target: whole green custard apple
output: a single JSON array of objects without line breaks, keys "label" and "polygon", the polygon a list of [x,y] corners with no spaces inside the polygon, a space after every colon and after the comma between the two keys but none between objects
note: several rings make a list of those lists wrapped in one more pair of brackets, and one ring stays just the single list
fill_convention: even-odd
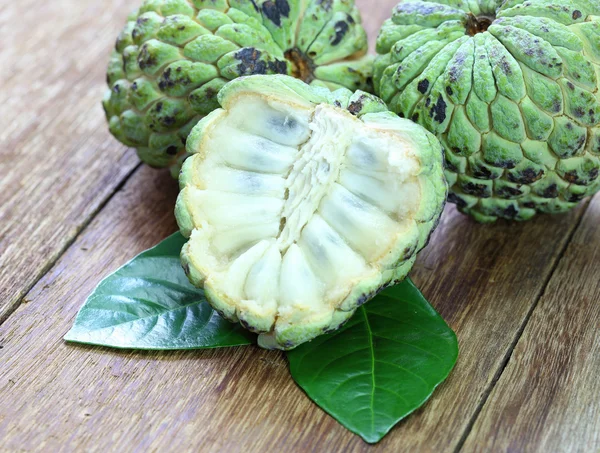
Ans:
[{"label": "whole green custard apple", "polygon": [[427,2],[411,0],[399,4],[383,27],[378,38],[374,80],[376,93],[388,104],[391,110],[424,126],[439,138],[445,150],[447,179],[450,186],[449,200],[458,205],[458,209],[482,222],[492,222],[498,218],[526,220],[538,213],[562,213],[600,189],[600,2],[595,0],[440,0]]},{"label": "whole green custard apple", "polygon": [[438,222],[448,190],[443,173],[443,156],[440,142],[423,128],[388,111],[383,101],[365,92],[342,89],[332,92],[287,76],[254,76],[238,78],[222,88],[218,96],[222,108],[211,113],[194,127],[186,145],[191,156],[182,167],[176,215],[182,234],[190,239],[182,249],[182,264],[192,284],[204,288],[209,303],[226,318],[260,334],[259,343],[262,347],[289,349],[340,327],[358,307],[376,295],[378,291],[404,279]]},{"label": "whole green custard apple", "polygon": [[332,88],[366,89],[370,85],[373,59],[366,56],[367,40],[354,0],[145,0],[139,10],[131,15],[126,26],[117,40],[108,69],[108,89],[103,103],[111,132],[122,143],[136,148],[142,161],[154,167],[170,167],[174,176],[178,173],[181,163],[185,158],[185,141],[192,127],[203,117],[218,107],[216,94],[229,81],[241,76],[259,74],[289,74],[311,84]]}]

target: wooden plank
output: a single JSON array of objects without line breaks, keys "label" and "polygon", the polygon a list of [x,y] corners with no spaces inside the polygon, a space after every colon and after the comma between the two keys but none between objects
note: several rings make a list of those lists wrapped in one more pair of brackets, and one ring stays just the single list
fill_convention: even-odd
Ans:
[{"label": "wooden plank", "polygon": [[463,451],[576,452],[600,452],[600,381],[598,374],[600,367],[600,254],[600,196],[597,196],[588,210],[551,279],[508,363],[466,442]]},{"label": "wooden plank", "polygon": [[0,323],[7,317],[24,295],[72,241],[77,234],[138,163],[134,153],[110,138],[100,103],[105,87],[105,65],[110,47],[135,0],[89,1],[59,0],[49,2],[28,1],[8,2],[2,6],[0,16],[0,161]]},{"label": "wooden plank", "polygon": [[[251,347],[201,352],[158,353],[124,352],[65,345],[60,338],[68,330],[81,303],[103,275],[175,230],[172,210],[176,193],[166,174],[157,179],[154,171],[144,168],[124,186],[54,267],[27,296],[29,303],[20,307],[0,329],[2,364],[0,375],[0,437],[8,449],[30,449],[105,450],[118,445],[124,449],[188,450],[201,448],[205,451],[339,450],[364,451],[367,446],[312,404],[291,380],[283,355]],[[399,426],[376,448],[385,451],[452,451],[489,386],[522,323],[544,285],[544,281],[578,219],[578,213],[520,224],[477,225],[449,207],[439,230],[413,274],[417,282],[458,333],[463,350],[456,370],[425,407]],[[539,248],[537,238],[545,236],[548,246]]]},{"label": "wooden plank", "polygon": [[[0,436],[2,447],[10,451],[68,451],[147,450],[256,451],[368,451],[369,447],[313,405],[291,381],[283,355],[250,347],[224,350],[169,353],[123,352],[65,345],[61,339],[69,328],[78,308],[102,276],[139,252],[159,241],[175,229],[172,212],[176,189],[167,175],[143,168],[115,196],[43,279],[28,294],[25,303],[0,328]],[[458,368],[424,408],[409,418],[372,451],[453,451],[491,386],[523,324],[542,291],[552,269],[584,209],[563,216],[540,218],[525,224],[478,225],[449,207],[429,248],[422,254],[412,277],[458,333],[462,350]],[[375,14],[388,14],[380,1],[376,11],[368,0],[361,0],[361,6],[373,14],[364,23],[376,24]],[[538,247],[540,236],[545,238],[546,247]]]}]

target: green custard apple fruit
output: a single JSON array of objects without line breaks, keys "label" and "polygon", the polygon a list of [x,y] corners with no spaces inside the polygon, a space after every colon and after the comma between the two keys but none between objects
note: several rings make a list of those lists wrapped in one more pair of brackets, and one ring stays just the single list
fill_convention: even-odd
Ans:
[{"label": "green custard apple fruit", "polygon": [[366,56],[367,40],[354,0],[145,0],[137,12],[132,15],[117,41],[108,69],[108,91],[103,102],[111,133],[124,144],[137,148],[141,160],[154,167],[170,167],[174,175],[178,173],[181,163],[185,158],[185,141],[192,127],[203,117],[218,107],[216,94],[229,81],[241,76],[260,74],[289,74],[309,83],[332,88],[368,89],[371,82],[373,58]]},{"label": "green custard apple fruit", "polygon": [[448,191],[443,172],[443,152],[438,140],[421,126],[389,112],[383,101],[365,92],[342,89],[332,92],[287,76],[252,76],[235,79],[219,91],[220,108],[207,116],[194,127],[186,145],[192,156],[185,161],[180,176],[181,191],[176,204],[176,215],[182,234],[190,239],[182,249],[182,264],[193,285],[204,288],[209,303],[225,317],[258,333],[261,347],[288,349],[337,328],[380,290],[404,279],[438,222]]},{"label": "green custard apple fruit", "polygon": [[492,222],[498,218],[526,220],[538,213],[564,212],[600,189],[600,2],[595,0],[438,0],[429,2],[411,0],[399,4],[383,27],[378,38],[374,80],[376,93],[387,103],[391,110],[424,126],[439,138],[445,150],[447,179],[450,186],[449,200],[457,204],[460,210],[483,222]]}]

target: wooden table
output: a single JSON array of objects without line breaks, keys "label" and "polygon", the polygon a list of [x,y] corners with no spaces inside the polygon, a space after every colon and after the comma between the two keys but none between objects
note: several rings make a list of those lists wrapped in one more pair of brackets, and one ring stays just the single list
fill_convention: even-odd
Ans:
[{"label": "wooden table", "polygon": [[[462,352],[456,369],[425,406],[394,429],[378,446],[370,447],[311,403],[291,380],[283,354],[250,348],[171,353],[125,352],[67,345],[62,339],[87,295],[104,275],[176,230],[172,211],[178,187],[167,173],[141,166],[134,152],[118,144],[108,133],[100,103],[105,88],[104,73],[109,49],[136,0],[22,0],[2,3],[0,17],[0,451],[213,451],[217,452],[300,451],[485,451],[594,452],[600,450],[600,196],[564,216],[540,217],[528,223],[477,224],[448,207],[430,246],[421,255],[412,278],[458,334]],[[372,39],[396,0],[360,0]]]}]

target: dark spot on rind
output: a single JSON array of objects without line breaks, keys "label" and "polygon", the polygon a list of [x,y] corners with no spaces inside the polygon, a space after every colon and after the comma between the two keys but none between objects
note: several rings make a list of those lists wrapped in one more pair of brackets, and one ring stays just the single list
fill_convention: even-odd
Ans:
[{"label": "dark spot on rind", "polygon": [[582,17],[582,15],[581,11],[577,10],[574,10],[572,14],[572,18],[575,20],[576,20]]},{"label": "dark spot on rind", "polygon": [[488,179],[492,178],[493,174],[492,173],[487,167],[483,166],[477,166],[473,168],[473,175],[475,178],[482,179]]},{"label": "dark spot on rind", "polygon": [[353,102],[349,105],[347,110],[352,114],[356,116],[359,114],[363,107],[362,100],[363,99],[359,99],[359,100]]},{"label": "dark spot on rind", "polygon": [[214,98],[218,93],[218,91],[212,88],[207,88],[204,93],[205,93],[205,98],[209,100]]},{"label": "dark spot on rind", "polygon": [[289,17],[290,12],[290,8],[289,4],[287,0],[269,0],[264,3],[262,7],[263,13],[266,17],[278,27],[281,27],[282,22],[281,21],[281,17]]},{"label": "dark spot on rind", "polygon": [[567,198],[566,196],[566,201],[573,203],[577,203],[581,201],[585,198],[585,195],[583,194],[570,194]]},{"label": "dark spot on rind", "polygon": [[458,168],[452,163],[445,159],[444,162],[444,168],[451,171],[455,173],[458,173]]},{"label": "dark spot on rind", "polygon": [[454,95],[453,94],[453,91],[451,87],[449,86],[447,86],[446,89],[447,94],[450,96]]},{"label": "dark spot on rind", "polygon": [[[241,319],[240,322],[241,325],[246,329],[254,333],[260,334],[262,332],[249,324],[245,320]],[[284,347],[292,347],[293,345],[294,344],[287,346]]]},{"label": "dark spot on rind", "polygon": [[502,211],[502,216],[505,218],[509,219],[513,219],[517,216],[519,212],[517,208],[513,205],[510,205]]},{"label": "dark spot on rind", "polygon": [[599,175],[599,171],[596,167],[587,174],[587,178],[582,179],[576,171],[572,171],[564,173],[563,179],[571,183],[581,185],[587,185],[597,179]]},{"label": "dark spot on rind", "polygon": [[544,198],[557,198],[559,194],[558,193],[558,187],[556,184],[552,184],[545,188],[541,195]]},{"label": "dark spot on rind", "polygon": [[429,80],[425,79],[422,79],[418,84],[418,91],[423,94],[425,94],[427,91],[429,87]]},{"label": "dark spot on rind", "polygon": [[138,63],[139,67],[143,70],[149,67],[156,65],[157,61],[155,55],[150,54],[147,44],[144,44],[141,49],[138,58]]},{"label": "dark spot on rind", "polygon": [[496,190],[497,195],[503,198],[511,198],[518,197],[522,195],[523,195],[523,191],[519,188],[518,188],[506,186],[500,188]]},{"label": "dark spot on rind", "polygon": [[240,63],[237,68],[240,75],[247,75],[266,74],[269,72],[279,74],[287,74],[287,64],[283,61],[277,60],[268,62],[268,63],[260,59],[263,53],[255,48],[249,47],[240,50],[235,55],[235,57]]},{"label": "dark spot on rind", "polygon": [[457,205],[460,208],[466,208],[468,204],[467,202],[458,195],[454,193],[449,193],[448,197],[448,201],[452,203]]},{"label": "dark spot on rind", "polygon": [[527,168],[516,174],[509,174],[508,177],[509,181],[514,183],[521,184],[531,184],[541,179],[544,175],[544,171],[540,170],[536,172],[533,168]]},{"label": "dark spot on rind", "polygon": [[446,111],[447,105],[445,101],[442,96],[439,96],[437,101],[435,105],[431,108],[430,112],[430,116],[436,121],[441,124],[445,121],[446,117]]},{"label": "dark spot on rind", "polygon": [[479,184],[471,182],[468,182],[461,185],[462,190],[467,194],[472,195],[483,198],[490,198],[491,194],[487,185],[483,184]]},{"label": "dark spot on rind", "polygon": [[331,45],[335,46],[339,44],[342,40],[349,30],[350,27],[347,22],[342,21],[338,21],[334,26],[335,31],[335,35],[331,42]]},{"label": "dark spot on rind", "polygon": [[169,155],[173,156],[177,154],[178,153],[178,149],[176,146],[172,145],[166,149],[166,153]]}]

